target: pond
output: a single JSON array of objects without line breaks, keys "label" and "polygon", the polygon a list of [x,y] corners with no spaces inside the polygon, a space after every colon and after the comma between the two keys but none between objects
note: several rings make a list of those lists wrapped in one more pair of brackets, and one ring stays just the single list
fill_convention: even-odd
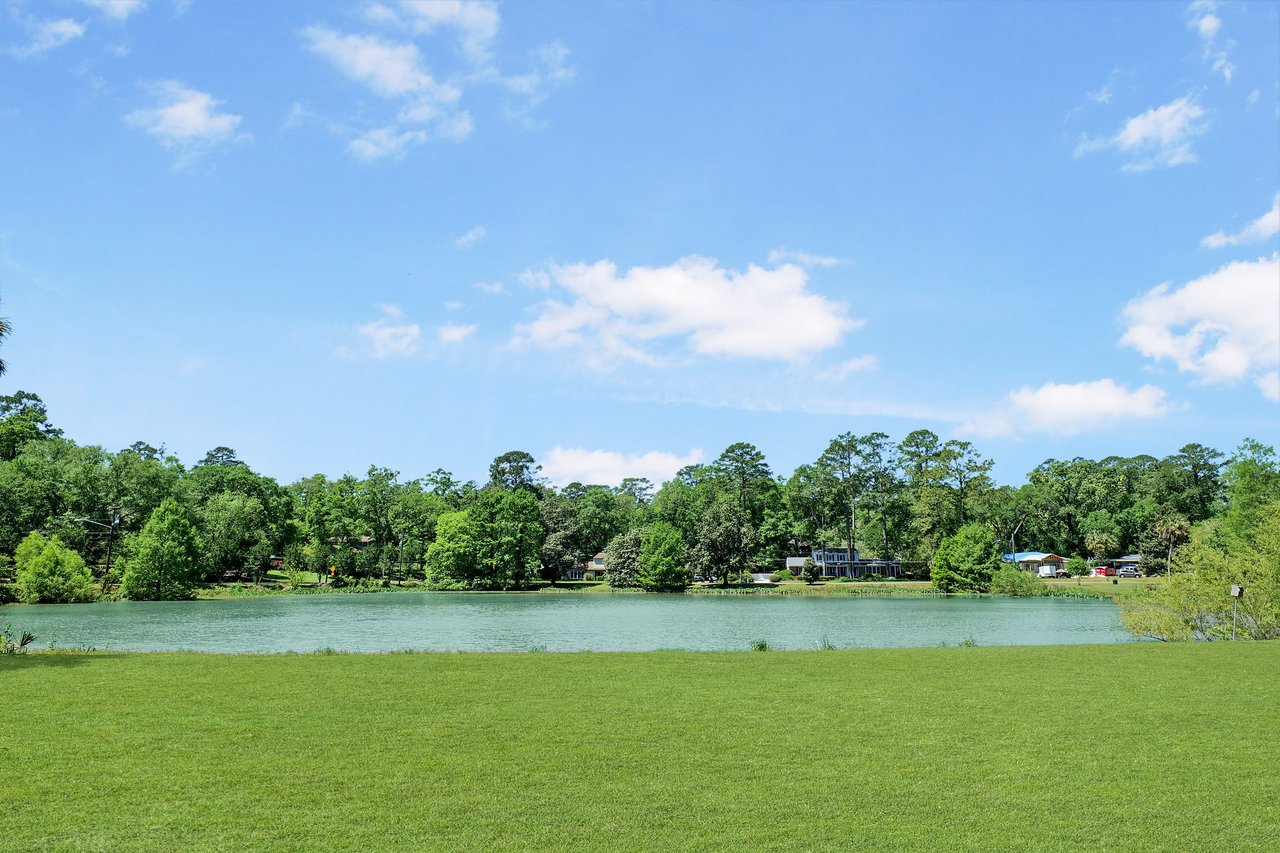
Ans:
[{"label": "pond", "polygon": [[0,611],[0,623],[37,634],[36,645],[143,651],[188,650],[229,653],[334,650],[376,652],[408,649],[446,651],[546,651],[745,650],[758,639],[775,649],[814,649],[824,642],[839,648],[956,645],[970,638],[979,645],[1030,645],[1133,642],[1110,601],[1044,598],[812,598],[796,597],[555,593],[523,594],[385,593],[381,594],[315,595],[218,601],[138,602],[4,607]]}]

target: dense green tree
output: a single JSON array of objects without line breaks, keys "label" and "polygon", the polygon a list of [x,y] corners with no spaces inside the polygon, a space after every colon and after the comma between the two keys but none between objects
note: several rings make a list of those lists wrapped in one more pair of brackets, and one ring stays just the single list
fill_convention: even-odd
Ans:
[{"label": "dense green tree", "polygon": [[569,500],[559,495],[550,495],[540,503],[540,515],[545,534],[541,555],[541,576],[553,585],[582,560],[579,554],[578,543],[581,537],[574,508]]},{"label": "dense green tree", "polygon": [[1174,508],[1193,523],[1211,517],[1223,495],[1222,470],[1224,466],[1223,454],[1219,451],[1197,443],[1189,443],[1165,461],[1176,473],[1177,493],[1171,496]]},{"label": "dense green tree", "polygon": [[691,573],[686,565],[686,546],[678,531],[673,526],[658,520],[644,530],[635,577],[640,587],[649,591],[668,592],[683,591],[691,582]]},{"label": "dense green tree", "polygon": [[865,438],[855,436],[851,433],[845,433],[832,440],[817,463],[825,472],[824,480],[835,487],[834,503],[840,508],[845,530],[845,544],[851,556],[855,553],[857,542],[858,505],[868,486],[870,478],[867,463],[870,437]]},{"label": "dense green tree", "polygon": [[56,428],[49,422],[46,407],[38,395],[20,390],[11,395],[0,395],[0,460],[13,460],[27,443],[62,436],[62,430]]},{"label": "dense green tree", "polygon": [[714,477],[718,482],[721,491],[733,497],[739,508],[757,529],[763,521],[765,511],[772,492],[777,488],[763,453],[750,443],[739,442],[729,446],[710,466]]},{"label": "dense green tree", "polygon": [[902,499],[903,481],[899,475],[899,463],[898,448],[892,444],[888,435],[882,432],[874,432],[864,438],[862,456],[867,485],[867,505],[881,526],[880,552],[882,559],[891,559],[894,555],[900,525],[905,519],[907,510]]},{"label": "dense green tree", "polygon": [[1247,437],[1231,458],[1223,473],[1227,494],[1227,506],[1219,532],[1223,545],[1229,547],[1249,546],[1260,527],[1263,510],[1271,503],[1280,499],[1280,459],[1273,448]]},{"label": "dense green tree", "polygon": [[372,538],[367,548],[370,552],[367,558],[383,578],[387,576],[393,557],[398,549],[399,540],[393,528],[394,508],[403,489],[398,482],[399,472],[376,466],[370,466],[364,480],[360,481],[356,495],[356,506],[362,529]]},{"label": "dense green tree", "polygon": [[405,485],[396,493],[389,513],[390,533],[398,545],[397,563],[401,570],[410,565],[422,566],[429,545],[435,538],[439,517],[450,510],[451,505],[448,498],[425,489],[423,483],[415,481]]},{"label": "dense green tree", "polygon": [[692,566],[707,580],[720,580],[724,587],[750,568],[752,555],[756,546],[756,536],[748,518],[736,504],[729,501],[717,501],[710,506],[698,524],[695,542],[692,552]]},{"label": "dense green tree", "polygon": [[703,466],[688,466],[680,471],[673,479],[665,483],[655,496],[650,515],[655,519],[665,521],[677,529],[686,543],[696,541],[698,524],[716,498],[716,488],[707,468]]},{"label": "dense green tree", "polygon": [[167,498],[159,505],[131,544],[129,557],[121,584],[121,596],[136,600],[162,600],[190,598],[199,580],[202,545],[186,509],[172,498]]},{"label": "dense green tree", "polygon": [[258,498],[231,492],[224,492],[214,496],[205,505],[201,514],[204,550],[207,561],[206,579],[217,582],[229,573],[250,573],[256,580],[265,568],[272,553],[270,527],[266,512]]},{"label": "dense green tree", "polygon": [[631,496],[638,506],[647,506],[652,502],[655,490],[654,485],[648,478],[640,477],[628,477],[623,479],[618,491],[622,494]]},{"label": "dense green tree", "polygon": [[992,576],[1001,565],[995,537],[989,527],[981,523],[971,523],[964,526],[954,535],[942,540],[934,557],[931,573],[933,586],[945,593],[965,591],[982,592],[988,589]]},{"label": "dense green tree", "polygon": [[538,569],[544,536],[536,498],[527,491],[486,490],[478,494],[476,499],[466,510],[446,513],[439,517],[435,539],[427,553],[427,579],[435,585],[487,589],[519,589],[525,587]]},{"label": "dense green tree", "polygon": [[542,467],[537,464],[533,456],[524,451],[510,451],[495,458],[489,468],[490,477],[489,486],[507,490],[521,489],[536,492],[540,486],[539,475]]},{"label": "dense green tree", "polygon": [[64,545],[56,536],[46,540],[39,532],[32,532],[20,544],[15,553],[17,599],[25,603],[66,603],[91,601],[94,597],[91,575],[80,556]]},{"label": "dense green tree", "polygon": [[634,528],[616,535],[605,548],[605,564],[604,579],[609,586],[617,588],[639,587],[640,561],[644,530],[639,528]]}]

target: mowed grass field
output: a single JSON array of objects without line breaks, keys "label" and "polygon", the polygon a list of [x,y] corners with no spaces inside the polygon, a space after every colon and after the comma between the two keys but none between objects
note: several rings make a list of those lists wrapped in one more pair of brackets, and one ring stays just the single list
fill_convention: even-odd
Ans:
[{"label": "mowed grass field", "polygon": [[0,659],[0,850],[932,850],[1280,850],[1280,644],[1214,644],[730,653],[221,656],[192,654],[36,654]]}]

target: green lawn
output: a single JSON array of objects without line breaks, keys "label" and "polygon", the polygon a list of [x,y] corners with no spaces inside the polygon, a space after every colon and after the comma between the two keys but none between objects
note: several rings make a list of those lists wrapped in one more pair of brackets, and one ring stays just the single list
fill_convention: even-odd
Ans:
[{"label": "green lawn", "polygon": [[0,744],[0,850],[317,850],[436,849],[687,850],[1274,850],[1280,848],[1280,644],[1233,644],[883,650],[784,653],[458,654],[223,656],[188,654],[35,654],[0,659],[4,722]]}]

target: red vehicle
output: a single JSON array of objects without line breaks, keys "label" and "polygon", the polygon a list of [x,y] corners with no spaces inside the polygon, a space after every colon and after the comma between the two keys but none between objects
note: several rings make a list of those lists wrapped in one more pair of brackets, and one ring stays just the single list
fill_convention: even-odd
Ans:
[{"label": "red vehicle", "polygon": [[1099,566],[1093,568],[1092,572],[1093,576],[1104,577],[1112,577],[1116,576],[1116,569],[1113,567],[1107,567]]}]

